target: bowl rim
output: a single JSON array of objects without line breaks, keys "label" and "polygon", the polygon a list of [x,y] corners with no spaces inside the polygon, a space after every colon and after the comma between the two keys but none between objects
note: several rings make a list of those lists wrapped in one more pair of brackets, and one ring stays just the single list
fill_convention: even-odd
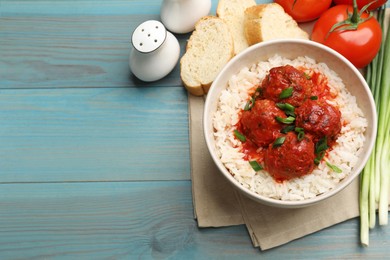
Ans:
[{"label": "bowl rim", "polygon": [[367,93],[368,99],[370,106],[371,115],[364,115],[367,116],[373,116],[372,121],[373,121],[371,139],[364,145],[367,145],[367,153],[361,156],[363,162],[357,168],[353,169],[354,172],[350,174],[340,182],[340,184],[330,190],[316,196],[317,197],[296,201],[286,201],[270,198],[259,194],[246,188],[233,177],[220,160],[220,158],[213,152],[214,148],[208,130],[213,129],[212,120],[206,120],[208,114],[211,108],[213,101],[210,94],[207,94],[204,107],[203,118],[203,132],[209,154],[219,170],[229,182],[243,194],[263,204],[276,207],[293,208],[297,208],[312,205],[329,198],[335,195],[350,185],[360,174],[370,156],[376,139],[377,131],[377,115],[375,106],[375,102],[370,89],[365,79],[358,69],[348,60],[338,52],[325,45],[310,40],[300,39],[277,39],[264,42],[258,43],[247,48],[231,59],[221,70],[211,85],[209,93],[216,89],[215,85],[224,77],[227,70],[234,64],[243,57],[260,48],[263,48],[275,44],[296,44],[309,45],[313,47],[326,52],[338,59],[351,69],[364,88],[365,93]]}]

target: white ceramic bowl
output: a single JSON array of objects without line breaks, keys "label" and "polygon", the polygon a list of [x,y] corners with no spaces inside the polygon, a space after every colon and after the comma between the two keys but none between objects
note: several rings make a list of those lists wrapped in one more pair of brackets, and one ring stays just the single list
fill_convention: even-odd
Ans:
[{"label": "white ceramic bowl", "polygon": [[[204,111],[204,117],[203,124],[206,143],[213,160],[225,178],[236,188],[244,194],[258,202],[268,205],[277,207],[292,208],[308,206],[335,195],[349,185],[360,173],[368,159],[374,144],[376,136],[376,132],[377,118],[374,101],[369,88],[363,76],[350,62],[337,52],[325,46],[309,40],[275,40],[254,45],[245,50],[233,58],[222,70],[214,81],[207,96]],[[228,80],[233,75],[238,73],[243,67],[247,67],[260,61],[266,61],[276,54],[290,59],[294,59],[300,56],[307,56],[315,59],[317,63],[323,62],[327,64],[329,68],[337,73],[347,87],[351,94],[356,97],[358,105],[362,110],[368,121],[368,127],[365,133],[366,140],[358,163],[351,173],[344,179],[333,189],[314,198],[301,201],[282,201],[262,196],[245,188],[236,180],[231,175],[221,162],[216,152],[215,141],[213,135],[214,130],[212,124],[212,118],[217,108],[217,104],[221,91],[226,88]]]}]

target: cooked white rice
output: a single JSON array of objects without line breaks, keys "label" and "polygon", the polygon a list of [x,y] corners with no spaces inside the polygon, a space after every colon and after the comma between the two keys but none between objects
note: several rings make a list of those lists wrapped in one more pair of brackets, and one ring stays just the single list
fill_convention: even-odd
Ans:
[{"label": "cooked white rice", "polygon": [[[218,108],[213,117],[213,124],[215,131],[216,149],[222,162],[236,180],[249,190],[271,198],[289,201],[312,198],[331,189],[349,174],[358,161],[358,157],[362,149],[365,140],[364,133],[367,126],[367,121],[357,104],[355,97],[350,94],[337,74],[328,68],[326,64],[318,62],[308,57],[301,57],[291,60],[276,55],[265,62],[260,62],[249,68],[245,68],[231,78],[226,89],[222,91],[218,104]],[[248,91],[261,82],[271,68],[289,64],[297,68],[303,67],[321,73],[327,77],[330,91],[338,96],[330,102],[338,107],[341,113],[342,127],[339,137],[331,150],[311,174],[280,183],[275,181],[265,170],[255,172],[247,161],[243,159],[245,154],[241,152],[242,144],[234,136],[233,132],[239,119],[239,113],[243,108],[249,98]],[[336,173],[326,166],[325,160],[341,169],[343,173]]]}]

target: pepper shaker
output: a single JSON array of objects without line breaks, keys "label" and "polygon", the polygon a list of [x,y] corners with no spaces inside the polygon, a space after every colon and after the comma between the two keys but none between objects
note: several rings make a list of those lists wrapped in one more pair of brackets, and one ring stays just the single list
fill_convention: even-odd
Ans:
[{"label": "pepper shaker", "polygon": [[154,20],[150,20],[142,23],[135,29],[132,35],[132,49],[130,50],[129,61],[129,65],[132,72],[136,77],[143,81],[149,82],[158,80],[166,76],[174,68],[178,61],[180,53],[180,49],[179,42],[173,34],[167,31],[165,27],[161,22]]},{"label": "pepper shaker", "polygon": [[193,31],[195,27],[196,22],[201,18],[209,14],[211,7],[211,0],[164,0],[161,6],[160,14],[162,23],[166,26],[167,29],[174,33],[187,33]]}]

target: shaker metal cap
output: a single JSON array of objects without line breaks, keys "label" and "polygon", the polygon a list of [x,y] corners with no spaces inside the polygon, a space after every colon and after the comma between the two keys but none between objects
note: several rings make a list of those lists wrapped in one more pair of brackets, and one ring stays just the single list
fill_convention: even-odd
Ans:
[{"label": "shaker metal cap", "polygon": [[166,38],[167,34],[167,30],[161,22],[154,20],[148,20],[139,25],[134,31],[132,37],[132,43],[134,48],[138,51],[143,53],[147,53],[152,52],[159,48],[164,42]]}]

